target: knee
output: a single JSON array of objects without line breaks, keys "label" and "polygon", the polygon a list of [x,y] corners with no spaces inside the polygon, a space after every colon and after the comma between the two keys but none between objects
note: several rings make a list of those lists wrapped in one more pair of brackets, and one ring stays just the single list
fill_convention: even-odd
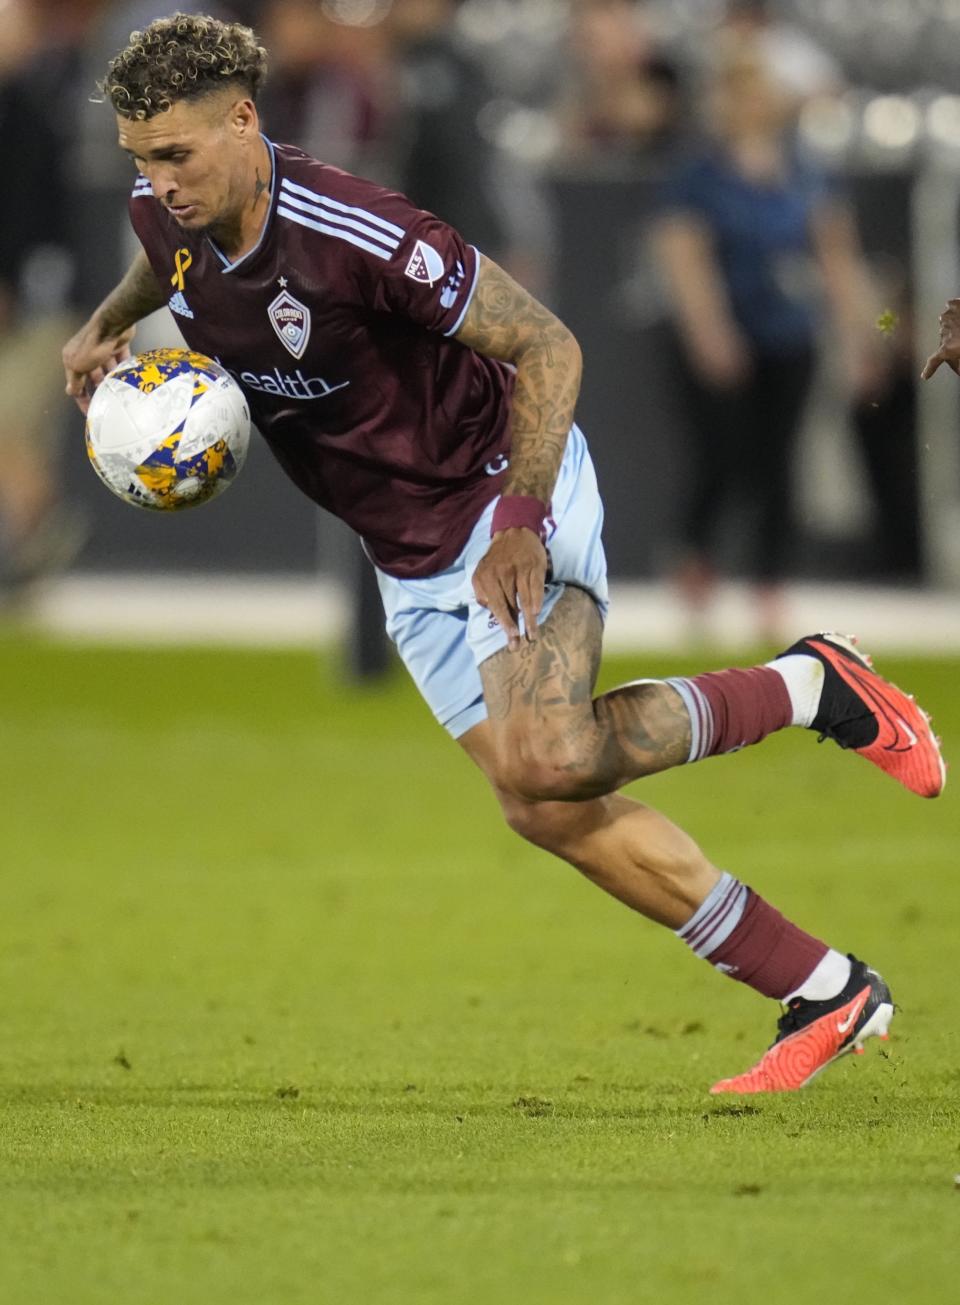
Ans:
[{"label": "knee", "polygon": [[588,761],[574,745],[554,740],[541,741],[523,740],[513,744],[498,760],[495,783],[499,789],[525,805],[555,802],[578,802],[601,795],[606,790],[598,786]]},{"label": "knee", "polygon": [[567,804],[532,801],[498,788],[497,795],[505,820],[510,829],[526,841],[545,850],[562,855],[568,840],[570,817],[577,808]]}]

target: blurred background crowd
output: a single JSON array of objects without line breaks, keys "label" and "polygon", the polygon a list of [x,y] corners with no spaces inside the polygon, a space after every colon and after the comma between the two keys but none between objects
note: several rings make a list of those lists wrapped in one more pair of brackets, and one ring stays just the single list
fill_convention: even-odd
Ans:
[{"label": "blurred background crowd", "polygon": [[[960,289],[956,232],[960,165],[960,5],[952,0],[227,0],[200,8],[254,25],[271,53],[271,75],[261,106],[267,134],[402,191],[452,224],[554,308],[579,336],[587,362],[579,419],[591,442],[607,501],[607,545],[614,576],[669,578],[694,623],[708,610],[719,577],[741,575],[753,586],[759,632],[776,636],[783,582],[797,576],[951,585],[958,580],[957,395],[947,374],[920,392],[917,358],[935,348],[938,307]],[[72,321],[102,299],[133,253],[125,212],[131,165],[116,148],[113,115],[94,99],[96,79],[132,30],[169,11],[153,0],[0,0],[0,147],[5,194],[0,210],[0,575],[9,602],[58,567],[102,572],[214,567],[227,571],[304,572],[319,566],[343,570],[354,555],[331,523],[321,523],[263,458],[216,508],[172,523],[149,521],[110,500],[83,465],[80,417],[63,401],[58,352]],[[172,340],[176,328],[165,314],[142,337]]]}]

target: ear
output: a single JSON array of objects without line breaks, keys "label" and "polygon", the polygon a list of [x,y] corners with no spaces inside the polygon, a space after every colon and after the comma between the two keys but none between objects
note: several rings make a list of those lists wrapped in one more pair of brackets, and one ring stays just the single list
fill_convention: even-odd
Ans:
[{"label": "ear", "polygon": [[260,131],[259,116],[254,102],[249,97],[234,102],[228,114],[228,123],[234,134],[243,139],[258,139]]}]

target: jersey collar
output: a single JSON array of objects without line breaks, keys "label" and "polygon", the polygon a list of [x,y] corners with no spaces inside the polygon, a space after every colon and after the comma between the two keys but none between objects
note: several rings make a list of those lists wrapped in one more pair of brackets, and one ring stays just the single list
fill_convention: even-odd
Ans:
[{"label": "jersey collar", "polygon": [[232,273],[250,262],[256,256],[263,246],[273,222],[279,191],[279,181],[277,173],[277,157],[273,143],[261,132],[261,136],[268,148],[271,166],[271,191],[270,204],[257,243],[245,254],[232,262],[208,234],[205,239],[222,265],[221,270],[222,274]]}]

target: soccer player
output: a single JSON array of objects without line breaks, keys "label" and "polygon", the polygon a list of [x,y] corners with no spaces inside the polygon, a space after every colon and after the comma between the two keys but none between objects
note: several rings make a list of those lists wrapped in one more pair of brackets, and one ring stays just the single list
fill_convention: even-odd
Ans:
[{"label": "soccer player", "polygon": [[714,967],[786,1006],[774,1045],[751,1070],[713,1085],[713,1092],[764,1092],[799,1088],[833,1059],[886,1031],[894,1008],[880,974],[794,925],[734,876],[716,869],[689,837],[662,816],[617,791],[636,778],[743,747],[792,724],[807,727],[855,751],[918,794],[936,797],[944,783],[943,762],[926,717],[910,698],[879,677],[848,639],[829,633],[803,638],[770,664],[660,681],[639,680],[594,698],[607,596],[600,497],[585,440],[573,420],[582,364],[578,344],[561,322],[445,223],[402,197],[264,137],[255,106],[266,57],[249,28],[179,14],[136,33],[112,62],[102,87],[117,116],[119,142],[137,168],[129,214],[144,251],[63,352],[68,391],[85,410],[90,390],[128,348],[137,320],[168,302],[192,348],[218,358],[244,388],[257,426],[293,482],[356,529],[378,574],[390,636],[435,716],[487,776],[514,831],[569,862],[625,904],[664,925]]}]

